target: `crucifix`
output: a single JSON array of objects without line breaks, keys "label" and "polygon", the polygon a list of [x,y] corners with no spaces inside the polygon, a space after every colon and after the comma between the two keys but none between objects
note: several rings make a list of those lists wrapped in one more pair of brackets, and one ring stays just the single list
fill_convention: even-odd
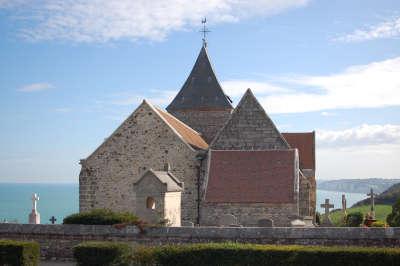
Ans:
[{"label": "crucifix", "polygon": [[329,210],[330,208],[334,208],[334,205],[329,203],[329,199],[325,199],[325,203],[320,205],[322,209],[323,207],[325,210],[325,216],[328,217],[329,215]]},{"label": "crucifix", "polygon": [[53,224],[56,224],[54,223],[58,220],[53,216],[48,220]]},{"label": "crucifix", "polygon": [[203,29],[199,31],[202,33],[203,33],[203,46],[206,47],[207,45],[206,38],[206,34],[210,32],[207,28],[206,25],[207,20],[205,16],[204,20],[203,18],[201,22],[203,25]]},{"label": "crucifix", "polygon": [[39,201],[39,197],[35,192],[32,196],[31,201],[32,199],[32,209],[35,213],[37,210],[37,202]]},{"label": "crucifix", "polygon": [[373,190],[371,187],[370,191],[371,192],[366,195],[369,196],[370,196],[371,202],[371,213],[372,219],[375,219],[375,196],[377,196],[377,194],[373,192]]}]

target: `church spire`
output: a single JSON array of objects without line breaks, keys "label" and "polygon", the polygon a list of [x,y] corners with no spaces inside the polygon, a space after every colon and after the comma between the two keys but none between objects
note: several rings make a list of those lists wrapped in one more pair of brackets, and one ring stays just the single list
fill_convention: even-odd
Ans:
[{"label": "church spire", "polygon": [[233,109],[230,99],[224,92],[218,81],[213,69],[207,53],[206,44],[205,39],[197,59],[189,76],[179,92],[167,108],[168,111],[187,110],[229,110]]}]

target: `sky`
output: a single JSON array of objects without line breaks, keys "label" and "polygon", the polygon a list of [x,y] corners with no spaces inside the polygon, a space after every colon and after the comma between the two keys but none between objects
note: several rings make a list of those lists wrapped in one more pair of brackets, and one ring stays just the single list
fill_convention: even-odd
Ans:
[{"label": "sky", "polygon": [[156,105],[165,108],[182,86],[190,71],[202,45],[201,19],[207,16],[207,26],[211,31],[207,36],[208,52],[219,80],[225,92],[237,103],[247,88],[251,88],[279,129],[284,132],[317,131],[316,149],[317,179],[356,178],[400,178],[400,22],[400,0],[338,0],[334,1],[312,0],[193,0],[189,1],[173,0],[0,0],[0,182],[78,182],[79,160],[88,156],[145,99]]}]

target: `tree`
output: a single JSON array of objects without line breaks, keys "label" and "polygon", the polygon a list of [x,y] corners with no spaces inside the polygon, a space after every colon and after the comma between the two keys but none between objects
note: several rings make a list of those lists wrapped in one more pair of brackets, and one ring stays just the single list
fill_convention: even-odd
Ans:
[{"label": "tree", "polygon": [[349,213],[346,217],[346,226],[351,227],[359,227],[363,221],[363,214],[360,212],[352,212],[354,213]]},{"label": "tree", "polygon": [[389,214],[386,219],[388,224],[393,227],[397,227],[400,226],[400,197],[392,207],[392,213]]}]

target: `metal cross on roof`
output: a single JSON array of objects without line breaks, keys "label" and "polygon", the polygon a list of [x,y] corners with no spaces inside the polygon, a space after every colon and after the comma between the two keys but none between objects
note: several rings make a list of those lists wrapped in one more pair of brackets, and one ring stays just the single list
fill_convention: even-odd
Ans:
[{"label": "metal cross on roof", "polygon": [[204,19],[203,18],[201,22],[203,25],[202,31],[201,29],[200,32],[203,33],[203,46],[205,47],[207,46],[206,35],[206,34],[210,32],[206,26],[207,21],[206,16]]}]

